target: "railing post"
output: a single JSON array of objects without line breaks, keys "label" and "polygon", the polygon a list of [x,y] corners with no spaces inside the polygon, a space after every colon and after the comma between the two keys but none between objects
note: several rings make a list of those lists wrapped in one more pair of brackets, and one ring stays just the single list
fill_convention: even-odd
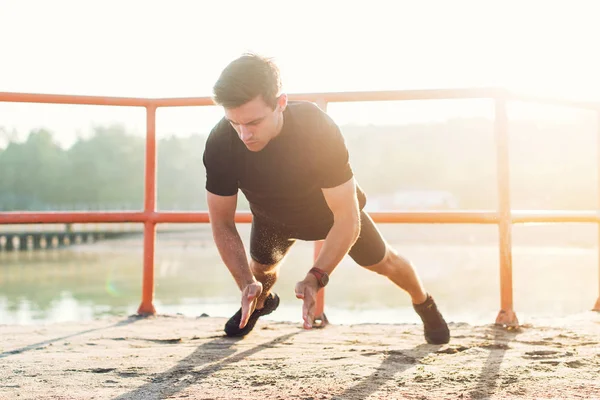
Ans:
[{"label": "railing post", "polygon": [[[328,323],[328,321],[324,311],[325,303],[325,288],[321,288],[317,293],[317,296],[315,310],[315,326],[322,327],[326,326]],[[323,245],[323,241],[317,241],[314,245],[314,260],[316,260],[318,256]],[[327,102],[322,99],[318,99],[316,103],[324,112],[327,112]]]},{"label": "railing post", "polygon": [[507,102],[505,95],[501,95],[495,98],[495,131],[497,155],[497,169],[499,206],[498,213],[500,256],[500,274],[501,308],[496,319],[496,324],[508,326],[518,326],[519,324],[513,306],[512,263],[512,239],[511,235],[512,225],[510,197],[509,139],[508,129]]},{"label": "railing post", "polygon": [[[598,145],[597,143],[598,149],[597,157],[598,167],[598,192],[599,202],[598,208],[600,211],[600,110],[597,110],[597,135]],[[598,287],[599,291],[599,295],[594,306],[592,310],[595,311],[600,312],[600,222],[598,225],[599,248],[598,259],[599,264],[598,269],[598,275],[599,285]]]},{"label": "railing post", "polygon": [[143,268],[142,301],[137,314],[144,315],[154,315],[156,311],[153,304],[154,286],[154,269],[155,243],[156,223],[151,218],[152,214],[156,212],[156,107],[153,103],[146,107],[147,126],[146,145],[145,172],[145,192],[144,211],[146,218],[144,225],[144,245]]}]

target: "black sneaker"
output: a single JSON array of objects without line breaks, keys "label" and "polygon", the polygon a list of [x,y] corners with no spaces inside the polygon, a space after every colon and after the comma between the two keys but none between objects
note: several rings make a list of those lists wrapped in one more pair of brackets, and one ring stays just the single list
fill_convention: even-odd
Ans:
[{"label": "black sneaker", "polygon": [[449,342],[450,336],[448,325],[439,311],[433,298],[428,294],[427,300],[420,304],[413,304],[413,307],[423,322],[424,326],[424,336],[428,344],[445,344]]},{"label": "black sneaker", "polygon": [[256,309],[251,315],[246,326],[242,329],[239,328],[242,313],[242,309],[238,310],[238,312],[227,321],[224,330],[227,336],[236,337],[244,336],[250,332],[254,327],[259,317],[262,316],[267,315],[276,310],[280,302],[279,296],[271,292],[265,300],[264,307],[261,309]]}]

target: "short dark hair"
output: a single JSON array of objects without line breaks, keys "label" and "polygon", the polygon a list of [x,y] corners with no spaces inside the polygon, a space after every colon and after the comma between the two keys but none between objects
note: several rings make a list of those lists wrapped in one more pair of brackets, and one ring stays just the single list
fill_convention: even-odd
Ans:
[{"label": "short dark hair", "polygon": [[252,100],[260,95],[267,104],[275,110],[277,103],[277,99],[281,87],[280,72],[278,67],[271,59],[252,53],[246,53],[233,61],[223,70],[219,78],[213,88],[213,101],[218,105],[228,108],[236,108]]}]

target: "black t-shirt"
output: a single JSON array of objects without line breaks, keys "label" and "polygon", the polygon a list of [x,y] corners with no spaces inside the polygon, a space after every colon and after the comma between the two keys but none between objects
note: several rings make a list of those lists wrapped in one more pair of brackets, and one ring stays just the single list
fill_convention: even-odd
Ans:
[{"label": "black t-shirt", "polygon": [[[338,127],[331,118],[311,102],[290,102],[284,111],[282,131],[259,152],[253,152],[247,149],[229,122],[224,118],[213,128],[207,140],[203,158],[206,169],[206,189],[211,193],[223,196],[235,195],[239,189],[243,192],[254,215],[291,227],[304,227],[333,222],[333,215],[326,202],[321,189],[335,187],[349,180],[353,175],[344,139]],[[360,209],[364,207],[366,199],[361,189],[357,187]]]}]

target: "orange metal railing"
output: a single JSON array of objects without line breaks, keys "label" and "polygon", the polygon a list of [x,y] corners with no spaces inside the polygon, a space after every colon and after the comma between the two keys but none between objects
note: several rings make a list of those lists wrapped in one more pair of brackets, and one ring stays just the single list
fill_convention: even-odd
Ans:
[{"label": "orange metal railing", "polygon": [[[500,274],[500,310],[495,323],[512,326],[519,325],[513,305],[512,269],[512,243],[511,232],[512,224],[531,222],[563,223],[568,222],[585,222],[598,224],[600,233],[600,202],[597,210],[583,211],[547,211],[511,210],[510,193],[507,101],[518,100],[586,109],[598,115],[598,152],[600,156],[600,103],[578,102],[519,95],[497,88],[460,89],[323,93],[289,95],[290,99],[314,101],[325,111],[329,102],[383,101],[449,99],[492,99],[495,105],[495,135],[496,139],[499,205],[498,210],[470,211],[375,212],[370,213],[375,222],[400,223],[426,223],[495,224],[499,226]],[[210,97],[157,99],[59,95],[0,92],[0,102],[12,102],[145,107],[147,127],[145,169],[145,198],[143,210],[135,212],[0,212],[0,224],[77,223],[100,223],[135,222],[144,224],[144,242],[142,299],[138,314],[155,314],[153,302],[154,288],[154,254],[156,223],[208,223],[208,212],[157,212],[156,207],[156,108],[161,107],[204,106],[214,105]],[[324,291],[320,290],[318,298],[316,315],[324,322]],[[236,222],[251,222],[251,215],[247,213],[236,213]],[[600,312],[600,295],[593,309]],[[320,248],[320,243],[315,244],[315,258]],[[599,266],[599,293],[600,289],[600,270]]]}]

